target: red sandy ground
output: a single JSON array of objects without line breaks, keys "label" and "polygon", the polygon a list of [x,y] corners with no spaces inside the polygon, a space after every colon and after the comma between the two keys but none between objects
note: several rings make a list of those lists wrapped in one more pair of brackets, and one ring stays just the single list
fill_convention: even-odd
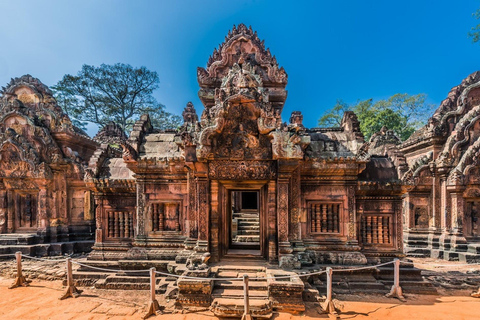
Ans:
[{"label": "red sandy ground", "polygon": [[[8,286],[12,283],[12,279],[0,277],[0,319],[119,319],[141,319],[145,313],[148,300],[148,291],[126,291],[100,290],[92,288],[85,288],[81,296],[75,299],[70,298],[62,301],[58,299],[65,290],[60,281],[49,281],[33,280],[30,287],[22,287],[9,290]],[[376,295],[351,295],[338,297],[343,306],[342,311],[337,319],[413,319],[417,320],[428,319],[480,319],[480,299],[471,298],[468,291],[457,291],[448,296],[409,295],[406,303]],[[273,319],[279,320],[294,319],[335,319],[335,316],[329,316],[321,312],[320,308],[312,304],[307,306],[307,311],[305,315],[298,316],[282,313],[274,315]],[[192,314],[169,314],[159,315],[150,319],[188,320],[193,319],[217,319],[208,310]]]}]

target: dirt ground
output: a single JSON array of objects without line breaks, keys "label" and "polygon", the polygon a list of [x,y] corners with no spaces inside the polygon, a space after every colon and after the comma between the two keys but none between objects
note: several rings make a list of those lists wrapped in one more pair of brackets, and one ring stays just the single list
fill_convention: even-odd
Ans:
[{"label": "dirt ground", "polygon": [[[145,313],[148,300],[148,291],[124,291],[102,290],[91,288],[85,288],[81,296],[75,299],[59,300],[64,290],[60,281],[34,280],[29,287],[22,287],[9,290],[8,286],[12,283],[12,279],[0,277],[0,319],[129,319],[141,319]],[[403,303],[395,299],[391,299],[376,295],[350,295],[337,297],[340,302],[342,311],[336,319],[414,319],[418,320],[427,319],[479,319],[479,313],[480,299],[471,298],[468,291],[455,291],[455,295],[443,296],[414,295],[406,296],[407,302]],[[282,313],[275,315],[273,319],[279,320],[296,319],[333,319],[337,317],[324,314],[316,304],[309,304],[305,315],[298,316]],[[207,310],[192,314],[169,314],[159,315],[149,319],[170,319],[174,320],[205,319],[217,319]]]},{"label": "dirt ground", "polygon": [[[13,282],[14,269],[11,262],[0,262],[0,319],[142,319],[146,312],[149,292],[136,290],[103,290],[92,287],[81,287],[84,291],[77,299],[58,300],[65,290],[60,279],[64,278],[63,263],[31,261],[24,262],[28,277],[33,280],[30,286],[11,289],[7,289]],[[480,299],[470,297],[470,293],[477,288],[480,281],[480,265],[471,265],[465,266],[457,262],[431,259],[411,259],[415,266],[422,269],[425,279],[432,282],[437,288],[439,295],[406,295],[406,302],[377,295],[340,295],[336,297],[341,312],[336,316],[325,314],[317,303],[307,303],[307,310],[304,315],[292,315],[284,313],[276,313],[273,318],[277,320],[298,319],[403,319],[407,320],[438,319],[479,319]],[[217,319],[209,310],[202,310],[198,312],[178,314],[166,313],[149,319],[189,320],[198,319]],[[158,298],[160,305],[166,305],[168,310],[173,310],[173,301],[164,301],[160,294]]]}]

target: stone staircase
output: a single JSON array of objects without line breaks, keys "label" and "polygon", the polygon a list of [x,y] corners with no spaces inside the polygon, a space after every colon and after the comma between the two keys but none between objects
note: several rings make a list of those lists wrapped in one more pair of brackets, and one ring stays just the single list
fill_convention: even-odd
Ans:
[{"label": "stone staircase", "polygon": [[235,238],[234,237],[234,242],[251,244],[249,243],[259,243],[260,239],[259,226],[260,228],[259,217],[259,212],[237,212],[233,214],[233,219],[236,219],[237,223],[237,234]]},{"label": "stone staircase", "polygon": [[[266,277],[266,267],[248,266],[243,267],[233,266],[223,266],[217,268],[216,275],[217,278],[227,278],[224,280],[215,280],[212,295],[213,302],[211,308],[216,317],[233,317],[237,318],[242,317],[244,310],[243,280],[228,280],[228,278],[236,278],[246,274],[251,278],[262,277]],[[249,295],[250,309],[255,319],[270,319],[273,314],[273,303],[269,300],[268,285],[266,280],[249,280]]]}]

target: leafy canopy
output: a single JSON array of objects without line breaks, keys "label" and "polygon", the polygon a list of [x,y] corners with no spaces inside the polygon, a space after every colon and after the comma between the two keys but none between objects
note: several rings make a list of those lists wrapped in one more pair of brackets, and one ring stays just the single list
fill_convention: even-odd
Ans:
[{"label": "leafy canopy", "polygon": [[[475,43],[480,41],[480,23],[473,27],[469,33],[470,38],[471,37],[473,42]],[[480,20],[480,9],[476,9],[478,10],[474,13],[473,12],[473,16],[476,20]]]},{"label": "leafy canopy", "polygon": [[127,64],[118,63],[113,65],[103,64],[97,67],[84,64],[76,76],[67,74],[52,88],[58,102],[72,119],[74,124],[84,129],[89,121],[102,127],[112,120],[119,124],[125,131],[129,130],[141,114],[149,113],[154,126],[161,129],[174,128],[180,124],[180,117],[169,113],[165,111],[165,106],[157,102],[151,93],[158,88],[159,81],[158,74],[143,67],[135,68]]},{"label": "leafy canopy", "polygon": [[355,112],[360,122],[360,128],[362,132],[367,140],[371,137],[373,133],[378,132],[384,126],[393,131],[404,141],[417,129],[425,123],[428,117],[433,111],[433,105],[430,105],[425,102],[426,98],[425,94],[410,95],[406,94],[396,94],[387,99],[379,100],[375,102],[371,99],[357,102],[355,105],[349,105],[342,100],[338,100],[335,106],[329,110],[319,119],[318,124],[321,126],[340,126],[343,115],[345,111],[351,111]]}]

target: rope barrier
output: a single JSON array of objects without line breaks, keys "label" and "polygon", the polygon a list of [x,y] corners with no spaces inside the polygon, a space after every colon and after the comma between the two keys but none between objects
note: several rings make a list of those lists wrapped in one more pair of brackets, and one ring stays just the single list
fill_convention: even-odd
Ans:
[{"label": "rope barrier", "polygon": [[[48,259],[35,257],[27,255],[22,255],[22,257],[25,257],[34,260],[42,261],[47,262],[55,262],[66,261],[67,258],[53,259]],[[69,258],[72,256],[70,255],[67,257]]]},{"label": "rope barrier", "polygon": [[72,261],[72,263],[85,267],[96,270],[101,271],[114,272],[121,273],[125,272],[126,273],[130,272],[133,273],[150,272],[150,269],[138,270],[121,270],[104,268],[91,266],[86,264],[81,263],[77,261]]},{"label": "rope barrier", "polygon": [[12,256],[12,257],[16,255],[14,254],[1,254],[0,257],[5,257]]},{"label": "rope barrier", "polygon": [[335,269],[332,269],[333,272],[340,271],[344,272],[345,271],[355,271],[362,270],[371,269],[386,265],[395,263],[393,262],[395,261],[390,261],[388,262],[372,266],[361,267],[355,268],[343,269],[339,268]]},{"label": "rope barrier", "polygon": [[455,267],[474,266],[479,266],[480,264],[480,263],[474,263],[456,264],[435,264],[427,263],[415,262],[411,264],[418,265],[422,265],[436,267]]},{"label": "rope barrier", "polygon": [[[173,277],[180,279],[205,280],[218,280],[243,281],[246,293],[245,308],[244,316],[249,315],[248,304],[248,280],[288,279],[305,277],[327,273],[327,298],[325,302],[324,309],[327,313],[331,313],[335,314],[337,309],[332,298],[333,272],[346,272],[363,270],[376,268],[392,264],[394,264],[394,283],[390,292],[385,296],[390,297],[395,297],[405,302],[400,284],[400,259],[369,266],[345,268],[338,268],[326,267],[326,270],[322,270],[311,272],[305,272],[298,274],[282,275],[270,277],[255,277],[251,278],[246,275],[234,278],[200,277],[179,275],[157,271],[154,267],[146,270],[121,270],[97,267],[76,261],[73,261],[71,257],[59,259],[47,259],[34,257],[27,255],[22,255],[26,258],[40,261],[53,262],[66,261],[67,277],[67,291],[60,299],[79,296],[82,291],[77,289],[74,284],[72,265],[73,263],[94,270],[121,273],[138,273],[149,272],[150,276],[150,298],[149,311],[144,318],[159,313],[160,309],[158,302],[155,297],[155,288],[156,284],[155,275],[159,274],[164,276]],[[11,288],[22,285],[27,286],[29,281],[25,280],[22,271],[21,260],[22,256],[21,251],[14,254],[4,254],[0,256],[16,256],[17,262],[17,280]],[[434,264],[415,262],[414,264],[442,267],[448,267],[471,266],[480,265],[480,263],[454,265],[450,264]]]}]

